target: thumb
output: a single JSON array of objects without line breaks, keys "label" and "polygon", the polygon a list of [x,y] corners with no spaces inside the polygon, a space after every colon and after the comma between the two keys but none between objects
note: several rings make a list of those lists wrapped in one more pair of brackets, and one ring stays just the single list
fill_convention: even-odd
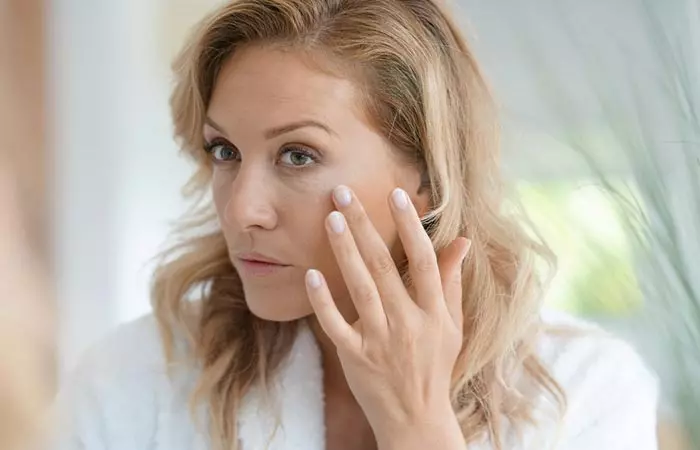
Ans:
[{"label": "thumb", "polygon": [[471,246],[471,240],[463,237],[459,237],[439,253],[438,264],[442,283],[443,293],[448,311],[456,325],[461,328],[463,322],[462,301],[462,264]]}]

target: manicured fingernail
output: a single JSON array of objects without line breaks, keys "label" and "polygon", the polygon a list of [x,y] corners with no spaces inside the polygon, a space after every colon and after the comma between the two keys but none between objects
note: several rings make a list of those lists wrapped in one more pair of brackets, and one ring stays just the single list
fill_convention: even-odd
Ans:
[{"label": "manicured fingernail", "polygon": [[317,270],[311,269],[307,271],[306,276],[306,281],[307,283],[310,287],[315,289],[320,287],[322,283],[321,275],[320,274]]},{"label": "manicured fingernail", "polygon": [[343,215],[337,211],[333,211],[329,216],[329,220],[331,228],[335,233],[340,234],[345,230],[345,219]]},{"label": "manicured fingernail", "polygon": [[404,210],[408,205],[408,196],[406,192],[400,188],[396,188],[392,193],[392,199],[395,206],[399,209]]},{"label": "manicured fingernail", "polygon": [[349,188],[343,185],[336,187],[333,194],[336,202],[338,205],[344,207],[350,205],[352,200],[352,196]]}]

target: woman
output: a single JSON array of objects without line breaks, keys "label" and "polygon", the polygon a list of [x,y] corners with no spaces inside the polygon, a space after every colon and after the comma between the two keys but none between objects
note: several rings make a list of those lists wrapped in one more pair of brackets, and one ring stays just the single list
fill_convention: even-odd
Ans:
[{"label": "woman", "polygon": [[497,126],[492,101],[470,50],[443,8],[430,0],[231,0],[202,22],[175,64],[176,85],[172,100],[176,135],[198,168],[188,188],[203,202],[197,216],[183,224],[182,241],[166,255],[156,274],[153,291],[154,317],[126,326],[88,357],[65,394],[73,409],[63,448],[158,449],[220,448],[249,450],[396,449],[493,449],[539,448],[655,449],[655,384],[636,355],[625,345],[594,331],[563,335],[548,330],[574,324],[567,319],[546,317],[540,312],[541,294],[531,262],[547,250],[528,238],[502,211],[497,160]]}]

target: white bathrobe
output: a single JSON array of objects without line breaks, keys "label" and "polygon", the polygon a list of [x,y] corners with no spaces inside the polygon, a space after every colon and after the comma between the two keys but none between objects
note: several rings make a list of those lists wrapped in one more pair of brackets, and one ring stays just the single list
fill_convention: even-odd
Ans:
[{"label": "white bathrobe", "polygon": [[[188,405],[188,398],[198,373],[195,367],[176,368],[174,378],[168,379],[155,321],[149,316],[122,327],[88,353],[60,394],[57,408],[61,424],[50,448],[58,450],[202,450],[211,448],[206,437],[206,419],[199,428],[192,419]],[[657,382],[628,344],[594,330],[583,337],[567,338],[543,337],[537,348],[544,363],[568,394],[568,409],[563,421],[545,418],[519,433],[504,423],[504,450],[526,449],[605,450],[656,450],[656,418]],[[325,441],[322,373],[319,350],[310,331],[304,327],[275,383],[277,409],[263,401],[256,389],[248,393],[239,412],[240,438],[243,450],[325,450]],[[547,313],[545,322],[571,324],[571,318]],[[487,441],[471,444],[468,449],[489,450],[493,447]],[[275,432],[276,417],[282,423]]]}]

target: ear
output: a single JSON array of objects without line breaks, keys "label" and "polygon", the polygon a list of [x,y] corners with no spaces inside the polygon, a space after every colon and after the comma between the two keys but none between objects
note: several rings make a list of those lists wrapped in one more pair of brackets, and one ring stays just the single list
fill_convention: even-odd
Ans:
[{"label": "ear", "polygon": [[414,165],[402,167],[398,173],[396,179],[396,185],[400,186],[408,193],[410,198],[420,217],[424,216],[430,212],[431,203],[430,205],[431,192],[429,179],[426,170]]},{"label": "ear", "polygon": [[416,182],[414,189],[407,192],[412,192],[411,199],[420,217],[423,217],[430,212],[431,203],[430,205],[431,191],[429,178],[426,169],[418,170]]},{"label": "ear", "polygon": [[420,217],[425,216],[430,210],[430,190],[426,188],[420,187],[412,196],[411,194],[411,199]]}]

